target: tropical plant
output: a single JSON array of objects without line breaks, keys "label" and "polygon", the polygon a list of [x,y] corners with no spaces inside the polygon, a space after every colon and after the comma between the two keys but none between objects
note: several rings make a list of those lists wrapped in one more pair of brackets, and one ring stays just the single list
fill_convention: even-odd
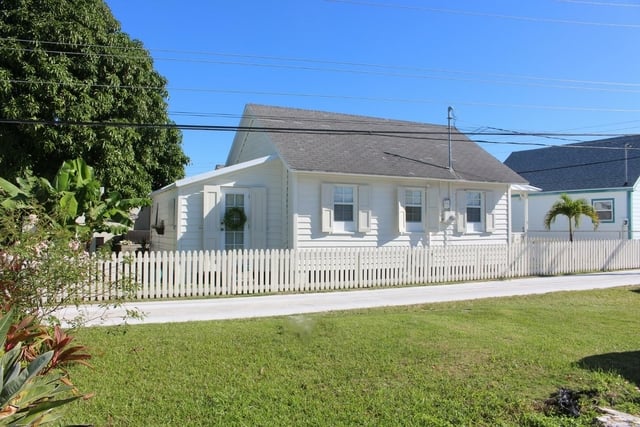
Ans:
[{"label": "tropical plant", "polygon": [[153,189],[158,188],[184,176],[184,166],[190,161],[183,151],[181,131],[169,120],[167,81],[154,68],[152,57],[140,41],[131,39],[122,29],[104,0],[87,0],[79,3],[67,0],[1,0],[0,6],[0,116],[4,119],[0,126],[1,151],[0,166],[4,177],[11,181],[30,170],[36,175],[52,180],[60,163],[80,156],[96,168],[96,176],[109,188],[117,188],[125,198],[146,196]]},{"label": "tropical plant", "polygon": [[58,206],[63,217],[64,225],[78,234],[107,231],[117,235],[125,231],[134,224],[129,214],[132,208],[150,205],[149,198],[140,198],[124,199],[118,191],[111,191],[107,194],[103,195],[104,188],[95,176],[94,168],[90,166],[81,158],[64,162],[55,177],[52,183],[55,192],[58,196]]},{"label": "tropical plant", "polygon": [[105,231],[120,232],[133,222],[129,215],[130,207],[146,203],[146,199],[122,199],[118,193],[112,192],[104,196],[99,182],[84,161],[78,159],[63,163],[52,185],[48,180],[28,175],[17,180],[17,186],[0,177],[0,303],[5,307],[13,307],[21,315],[36,315],[40,319],[55,314],[62,306],[80,303],[88,299],[103,301],[118,305],[107,296],[117,295],[125,299],[135,288],[133,281],[123,277],[98,289],[91,286],[99,258],[107,254],[90,254],[85,250],[93,231]]},{"label": "tropical plant", "polygon": [[544,219],[544,225],[547,230],[550,230],[551,224],[555,222],[556,218],[561,215],[568,217],[569,229],[569,240],[573,242],[574,232],[574,224],[576,229],[579,228],[581,216],[586,216],[590,218],[593,224],[594,230],[599,226],[599,218],[594,208],[583,198],[574,200],[570,198],[567,194],[560,194],[560,200],[555,202],[547,213]]},{"label": "tropical plant", "polygon": [[[7,346],[7,337],[12,325],[13,310],[0,318],[0,346],[2,353],[0,363],[2,386],[0,393],[0,424],[10,426],[33,426],[42,425],[55,421],[62,415],[61,410],[63,406],[81,397],[68,380],[65,373],[59,370],[51,371],[50,364],[56,352],[52,349],[35,355],[27,361],[22,350],[23,344],[14,334],[12,344]],[[29,339],[33,338],[33,334],[28,334]]]},{"label": "tropical plant", "polygon": [[[134,223],[129,215],[132,208],[148,205],[151,201],[146,198],[123,199],[118,191],[111,191],[107,195],[103,194],[104,188],[96,177],[93,168],[81,158],[63,162],[51,183],[45,178],[28,175],[16,178],[17,186],[0,177],[0,209],[12,213],[17,212],[20,220],[24,222],[30,215],[35,215],[39,218],[44,215],[48,221],[54,222],[72,232],[78,238],[83,241],[89,240],[93,232],[107,231],[116,234],[122,233]],[[35,210],[38,205],[44,207],[39,211]]]},{"label": "tropical plant", "polygon": [[77,363],[90,366],[87,361],[92,356],[87,353],[87,347],[80,345],[71,345],[74,337],[66,333],[59,325],[47,326],[40,324],[36,316],[26,316],[17,323],[12,323],[7,333],[4,346],[7,351],[17,346],[22,347],[21,359],[25,362],[31,362],[44,352],[52,351],[53,354],[50,361],[42,373],[44,374],[56,369],[65,370],[67,366],[73,363]]}]

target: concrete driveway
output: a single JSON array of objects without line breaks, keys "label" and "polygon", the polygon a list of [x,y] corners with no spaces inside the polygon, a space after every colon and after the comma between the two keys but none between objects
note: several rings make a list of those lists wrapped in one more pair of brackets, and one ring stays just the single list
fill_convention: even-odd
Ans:
[{"label": "concrete driveway", "polygon": [[128,303],[116,309],[111,309],[106,312],[96,305],[86,305],[79,308],[67,308],[59,312],[58,316],[66,327],[67,322],[80,314],[89,320],[88,325],[116,325],[122,323],[127,309],[135,309],[145,314],[143,319],[128,319],[127,324],[184,322],[277,316],[368,308],[391,306],[402,306],[496,297],[608,288],[640,284],[640,270],[621,271],[550,277],[540,277],[441,285],[377,289],[354,290],[335,292],[277,295],[229,297],[216,297],[208,299],[161,301],[140,301]]}]

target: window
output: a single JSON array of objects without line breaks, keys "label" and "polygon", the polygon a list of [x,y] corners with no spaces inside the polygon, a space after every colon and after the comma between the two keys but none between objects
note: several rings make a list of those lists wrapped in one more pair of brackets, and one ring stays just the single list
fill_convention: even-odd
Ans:
[{"label": "window", "polygon": [[370,187],[367,185],[357,185],[325,183],[321,185],[321,217],[320,224],[322,233],[366,233],[370,231],[371,223],[370,194]]},{"label": "window", "polygon": [[484,231],[483,224],[483,207],[482,192],[466,192],[466,232],[479,232]]},{"label": "window", "polygon": [[493,192],[489,191],[458,191],[456,198],[457,201],[456,206],[457,213],[456,226],[458,233],[492,233],[496,229],[494,224],[495,220],[494,213],[495,208],[499,196],[495,196]]},{"label": "window", "polygon": [[422,223],[422,192],[419,190],[405,190],[405,203],[406,219],[407,223]]},{"label": "window", "polygon": [[[240,249],[244,249],[245,245],[245,229],[237,230],[225,230],[224,235],[224,248],[227,250]],[[232,208],[239,208],[243,211],[245,211],[245,195],[241,193],[227,193],[225,196],[225,213]]]},{"label": "window", "polygon": [[601,222],[614,222],[614,199],[592,199],[592,205],[598,216]]},{"label": "window", "polygon": [[401,233],[408,232],[425,232],[424,219],[424,209],[425,193],[423,189],[414,188],[398,187],[398,228]]},{"label": "window", "polygon": [[353,222],[354,212],[354,196],[353,187],[339,186],[334,187],[334,222]]}]

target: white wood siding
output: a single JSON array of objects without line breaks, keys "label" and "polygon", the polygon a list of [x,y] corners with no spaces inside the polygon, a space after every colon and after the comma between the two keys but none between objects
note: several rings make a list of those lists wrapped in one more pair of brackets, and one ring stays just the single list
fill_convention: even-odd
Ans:
[{"label": "white wood siding", "polygon": [[[506,243],[508,239],[508,188],[506,184],[469,185],[451,184],[433,181],[368,177],[342,176],[298,173],[294,198],[297,204],[294,228],[295,248],[330,247],[366,247],[423,246],[449,243],[464,244],[495,243]],[[370,213],[368,231],[358,231],[351,233],[328,232],[322,228],[322,192],[323,184],[344,184],[367,188]],[[458,233],[454,219],[456,210],[465,208],[456,206],[456,192],[466,190],[480,191],[487,195],[487,207],[493,219],[494,231],[479,233]],[[402,187],[424,189],[426,196],[423,206],[426,218],[423,219],[426,231],[416,232],[400,232],[399,220],[398,191]],[[450,199],[450,215],[444,215],[443,207],[444,199]],[[353,214],[359,217],[357,205]]]},{"label": "white wood siding", "polygon": [[251,132],[247,133],[243,132],[238,134],[237,141],[234,141],[234,145],[237,144],[237,152],[234,153],[233,164],[240,163],[267,156],[274,154],[276,154],[276,150],[266,133],[260,132]]},{"label": "white wood siding", "polygon": [[178,250],[199,250],[203,248],[203,234],[204,230],[203,215],[203,192],[204,186],[217,186],[221,189],[230,188],[241,188],[249,190],[260,187],[265,189],[265,196],[262,205],[266,210],[266,221],[263,228],[266,232],[266,239],[265,244],[267,248],[282,248],[284,240],[282,236],[285,232],[284,211],[284,202],[283,179],[284,169],[281,161],[277,160],[220,176],[204,181],[195,182],[180,188],[179,228],[176,233]]},{"label": "white wood siding", "polygon": [[[189,193],[181,189],[179,200],[179,228],[177,231],[178,246],[180,250],[187,250],[199,247],[202,243],[201,233],[203,232],[202,216],[203,214],[203,198],[201,192]],[[193,219],[198,217],[198,221]]]}]

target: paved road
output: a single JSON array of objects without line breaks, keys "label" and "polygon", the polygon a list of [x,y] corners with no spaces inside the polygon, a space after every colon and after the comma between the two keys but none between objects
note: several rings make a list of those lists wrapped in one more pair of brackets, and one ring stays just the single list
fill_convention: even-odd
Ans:
[{"label": "paved road", "polygon": [[[136,309],[145,314],[143,319],[131,319],[126,322],[132,324],[146,323],[144,324],[265,317],[390,306],[400,306],[464,300],[566,291],[589,290],[640,284],[640,270],[627,270],[623,271],[552,277],[541,277],[496,281],[475,282],[447,285],[439,285],[388,289],[354,290],[338,292],[259,296],[224,297],[198,300],[174,301],[154,301],[129,303],[117,309],[112,309],[106,312],[95,305],[82,306],[79,310],[89,321],[89,325],[113,325],[120,324],[127,309]],[[77,308],[68,308],[58,313],[64,324],[65,320],[72,319],[79,314]]]}]

